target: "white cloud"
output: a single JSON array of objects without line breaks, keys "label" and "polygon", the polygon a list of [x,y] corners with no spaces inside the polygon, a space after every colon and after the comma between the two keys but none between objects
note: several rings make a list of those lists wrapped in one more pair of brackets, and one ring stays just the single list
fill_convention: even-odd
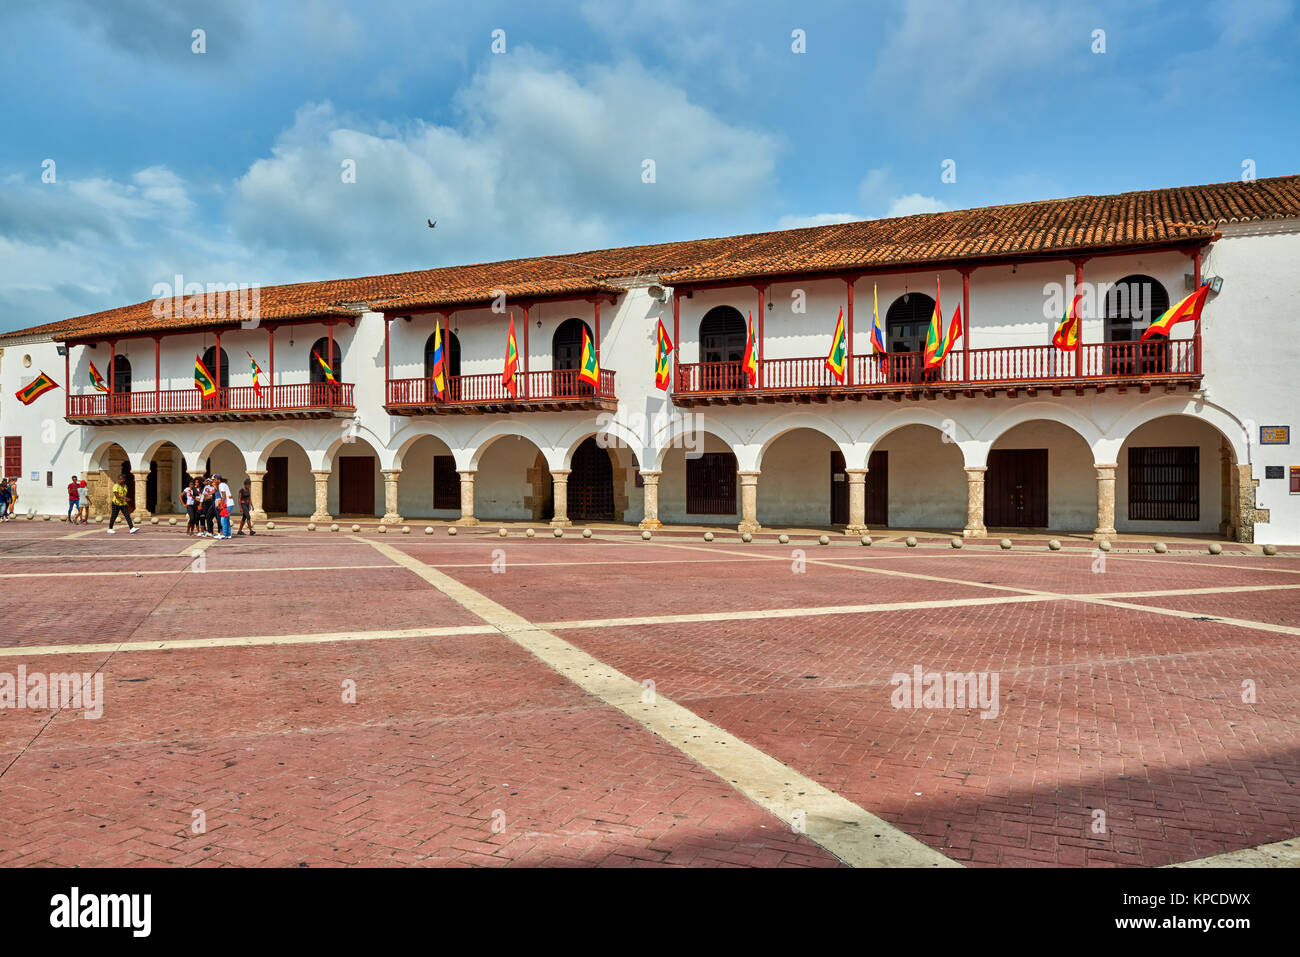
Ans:
[{"label": "white cloud", "polygon": [[821,213],[806,216],[800,215],[786,215],[781,217],[778,222],[778,229],[789,229],[836,224],[856,221],[862,219],[860,215],[853,213]]},{"label": "white cloud", "polygon": [[885,218],[899,217],[925,213],[940,212],[948,210],[948,206],[934,197],[922,195],[918,193],[911,193],[894,199],[885,214]]}]

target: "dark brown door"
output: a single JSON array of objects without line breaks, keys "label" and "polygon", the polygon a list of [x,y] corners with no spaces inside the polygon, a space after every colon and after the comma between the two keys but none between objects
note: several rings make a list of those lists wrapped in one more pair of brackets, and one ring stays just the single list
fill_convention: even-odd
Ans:
[{"label": "dark brown door", "polygon": [[149,474],[146,483],[146,510],[153,513],[158,511],[158,465],[156,460],[150,460]]},{"label": "dark brown door", "polygon": [[456,470],[454,456],[448,455],[439,455],[434,457],[433,484],[433,503],[435,509],[461,509],[460,485],[460,479]]},{"label": "dark brown door", "polygon": [[1046,527],[1048,518],[1047,449],[1017,449],[1013,450],[994,450],[989,453],[985,485],[985,522],[987,526]]},{"label": "dark brown door", "polygon": [[288,456],[276,456],[268,458],[263,487],[263,510],[271,514],[286,514],[288,510]]},{"label": "dark brown door", "polygon": [[884,450],[873,451],[869,459],[865,487],[866,506],[865,521],[868,527],[883,527],[888,525],[888,452]]},{"label": "dark brown door", "polygon": [[574,453],[567,489],[568,501],[568,512],[571,519],[612,521],[614,517],[613,478],[612,463],[608,451],[597,444],[594,438],[588,438]]},{"label": "dark brown door", "polygon": [[686,457],[686,514],[701,515],[735,515],[736,509],[737,462],[732,453],[703,453],[696,457]]},{"label": "dark brown door", "polygon": [[849,520],[849,483],[842,452],[836,450],[831,452],[830,477],[831,525],[847,525]]},{"label": "dark brown door", "polygon": [[339,509],[341,515],[360,515],[373,516],[375,509],[374,457],[370,456],[339,457]]}]

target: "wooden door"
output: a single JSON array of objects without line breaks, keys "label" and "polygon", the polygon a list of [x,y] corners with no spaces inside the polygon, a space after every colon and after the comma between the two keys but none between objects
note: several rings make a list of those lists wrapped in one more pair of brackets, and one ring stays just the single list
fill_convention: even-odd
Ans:
[{"label": "wooden door", "polygon": [[686,460],[686,514],[699,515],[735,515],[737,510],[737,463],[734,455],[729,452],[719,453],[703,453],[696,457],[688,456]]},{"label": "wooden door", "polygon": [[375,512],[375,486],[374,477],[375,461],[373,456],[349,456],[338,458],[339,474],[339,511],[341,515],[358,515],[373,516]]},{"label": "wooden door", "polygon": [[843,454],[839,450],[831,451],[830,476],[830,490],[831,512],[830,519],[832,525],[847,525],[849,521],[849,484]]},{"label": "wooden door", "polygon": [[454,509],[458,511],[461,507],[460,478],[455,466],[454,455],[438,455],[434,458],[433,481],[433,505],[435,509]]},{"label": "wooden door", "polygon": [[271,514],[288,514],[288,456],[273,456],[267,460],[267,469],[263,482],[263,510]]},{"label": "wooden door", "polygon": [[888,452],[884,450],[873,451],[869,459],[865,487],[866,508],[865,521],[869,528],[883,527],[888,525]]},{"label": "wooden door", "polygon": [[1000,527],[1046,527],[1048,520],[1048,492],[1047,475],[1048,453],[1047,449],[1016,449],[1012,450],[994,450],[989,453],[985,485],[985,526]]},{"label": "wooden door", "polygon": [[594,438],[588,438],[574,453],[567,488],[568,513],[571,519],[613,521],[614,517],[613,472],[609,452],[597,444]]}]

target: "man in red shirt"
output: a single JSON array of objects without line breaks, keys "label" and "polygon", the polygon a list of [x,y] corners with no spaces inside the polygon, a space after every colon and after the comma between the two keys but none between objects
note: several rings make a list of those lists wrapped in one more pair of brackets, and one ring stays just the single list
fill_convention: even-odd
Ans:
[{"label": "man in red shirt", "polygon": [[69,498],[68,507],[68,516],[67,520],[70,524],[74,522],[74,512],[77,512],[79,517],[79,481],[77,476],[73,474],[72,479],[67,488]]}]

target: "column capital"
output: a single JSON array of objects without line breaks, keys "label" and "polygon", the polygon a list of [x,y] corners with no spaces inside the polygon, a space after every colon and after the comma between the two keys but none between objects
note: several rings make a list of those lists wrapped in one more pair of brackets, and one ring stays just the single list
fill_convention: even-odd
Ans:
[{"label": "column capital", "polygon": [[648,478],[657,481],[662,474],[662,470],[638,470],[638,474],[644,479]]},{"label": "column capital", "polygon": [[553,478],[562,479],[566,479],[571,473],[572,469],[550,469],[549,471]]},{"label": "column capital", "polygon": [[983,473],[987,471],[987,466],[964,466],[964,470],[968,473]]},{"label": "column capital", "polygon": [[757,480],[761,474],[761,470],[754,470],[752,471],[738,471],[737,474],[741,479],[743,484],[756,484]]},{"label": "column capital", "polygon": [[855,479],[859,481],[865,480],[865,478],[869,471],[867,468],[855,468],[844,470],[851,480]]},{"label": "column capital", "polygon": [[250,479],[258,479],[264,477],[267,471],[265,470],[248,469],[246,473]]},{"label": "column capital", "polygon": [[332,473],[332,469],[312,469],[311,471],[313,475],[317,477],[318,480],[323,478],[327,480]]},{"label": "column capital", "polygon": [[476,473],[477,469],[469,469],[457,470],[458,475],[464,480],[472,481]]},{"label": "column capital", "polygon": [[402,470],[401,468],[391,468],[387,469],[381,469],[381,474],[388,476],[397,476],[401,474]]}]

